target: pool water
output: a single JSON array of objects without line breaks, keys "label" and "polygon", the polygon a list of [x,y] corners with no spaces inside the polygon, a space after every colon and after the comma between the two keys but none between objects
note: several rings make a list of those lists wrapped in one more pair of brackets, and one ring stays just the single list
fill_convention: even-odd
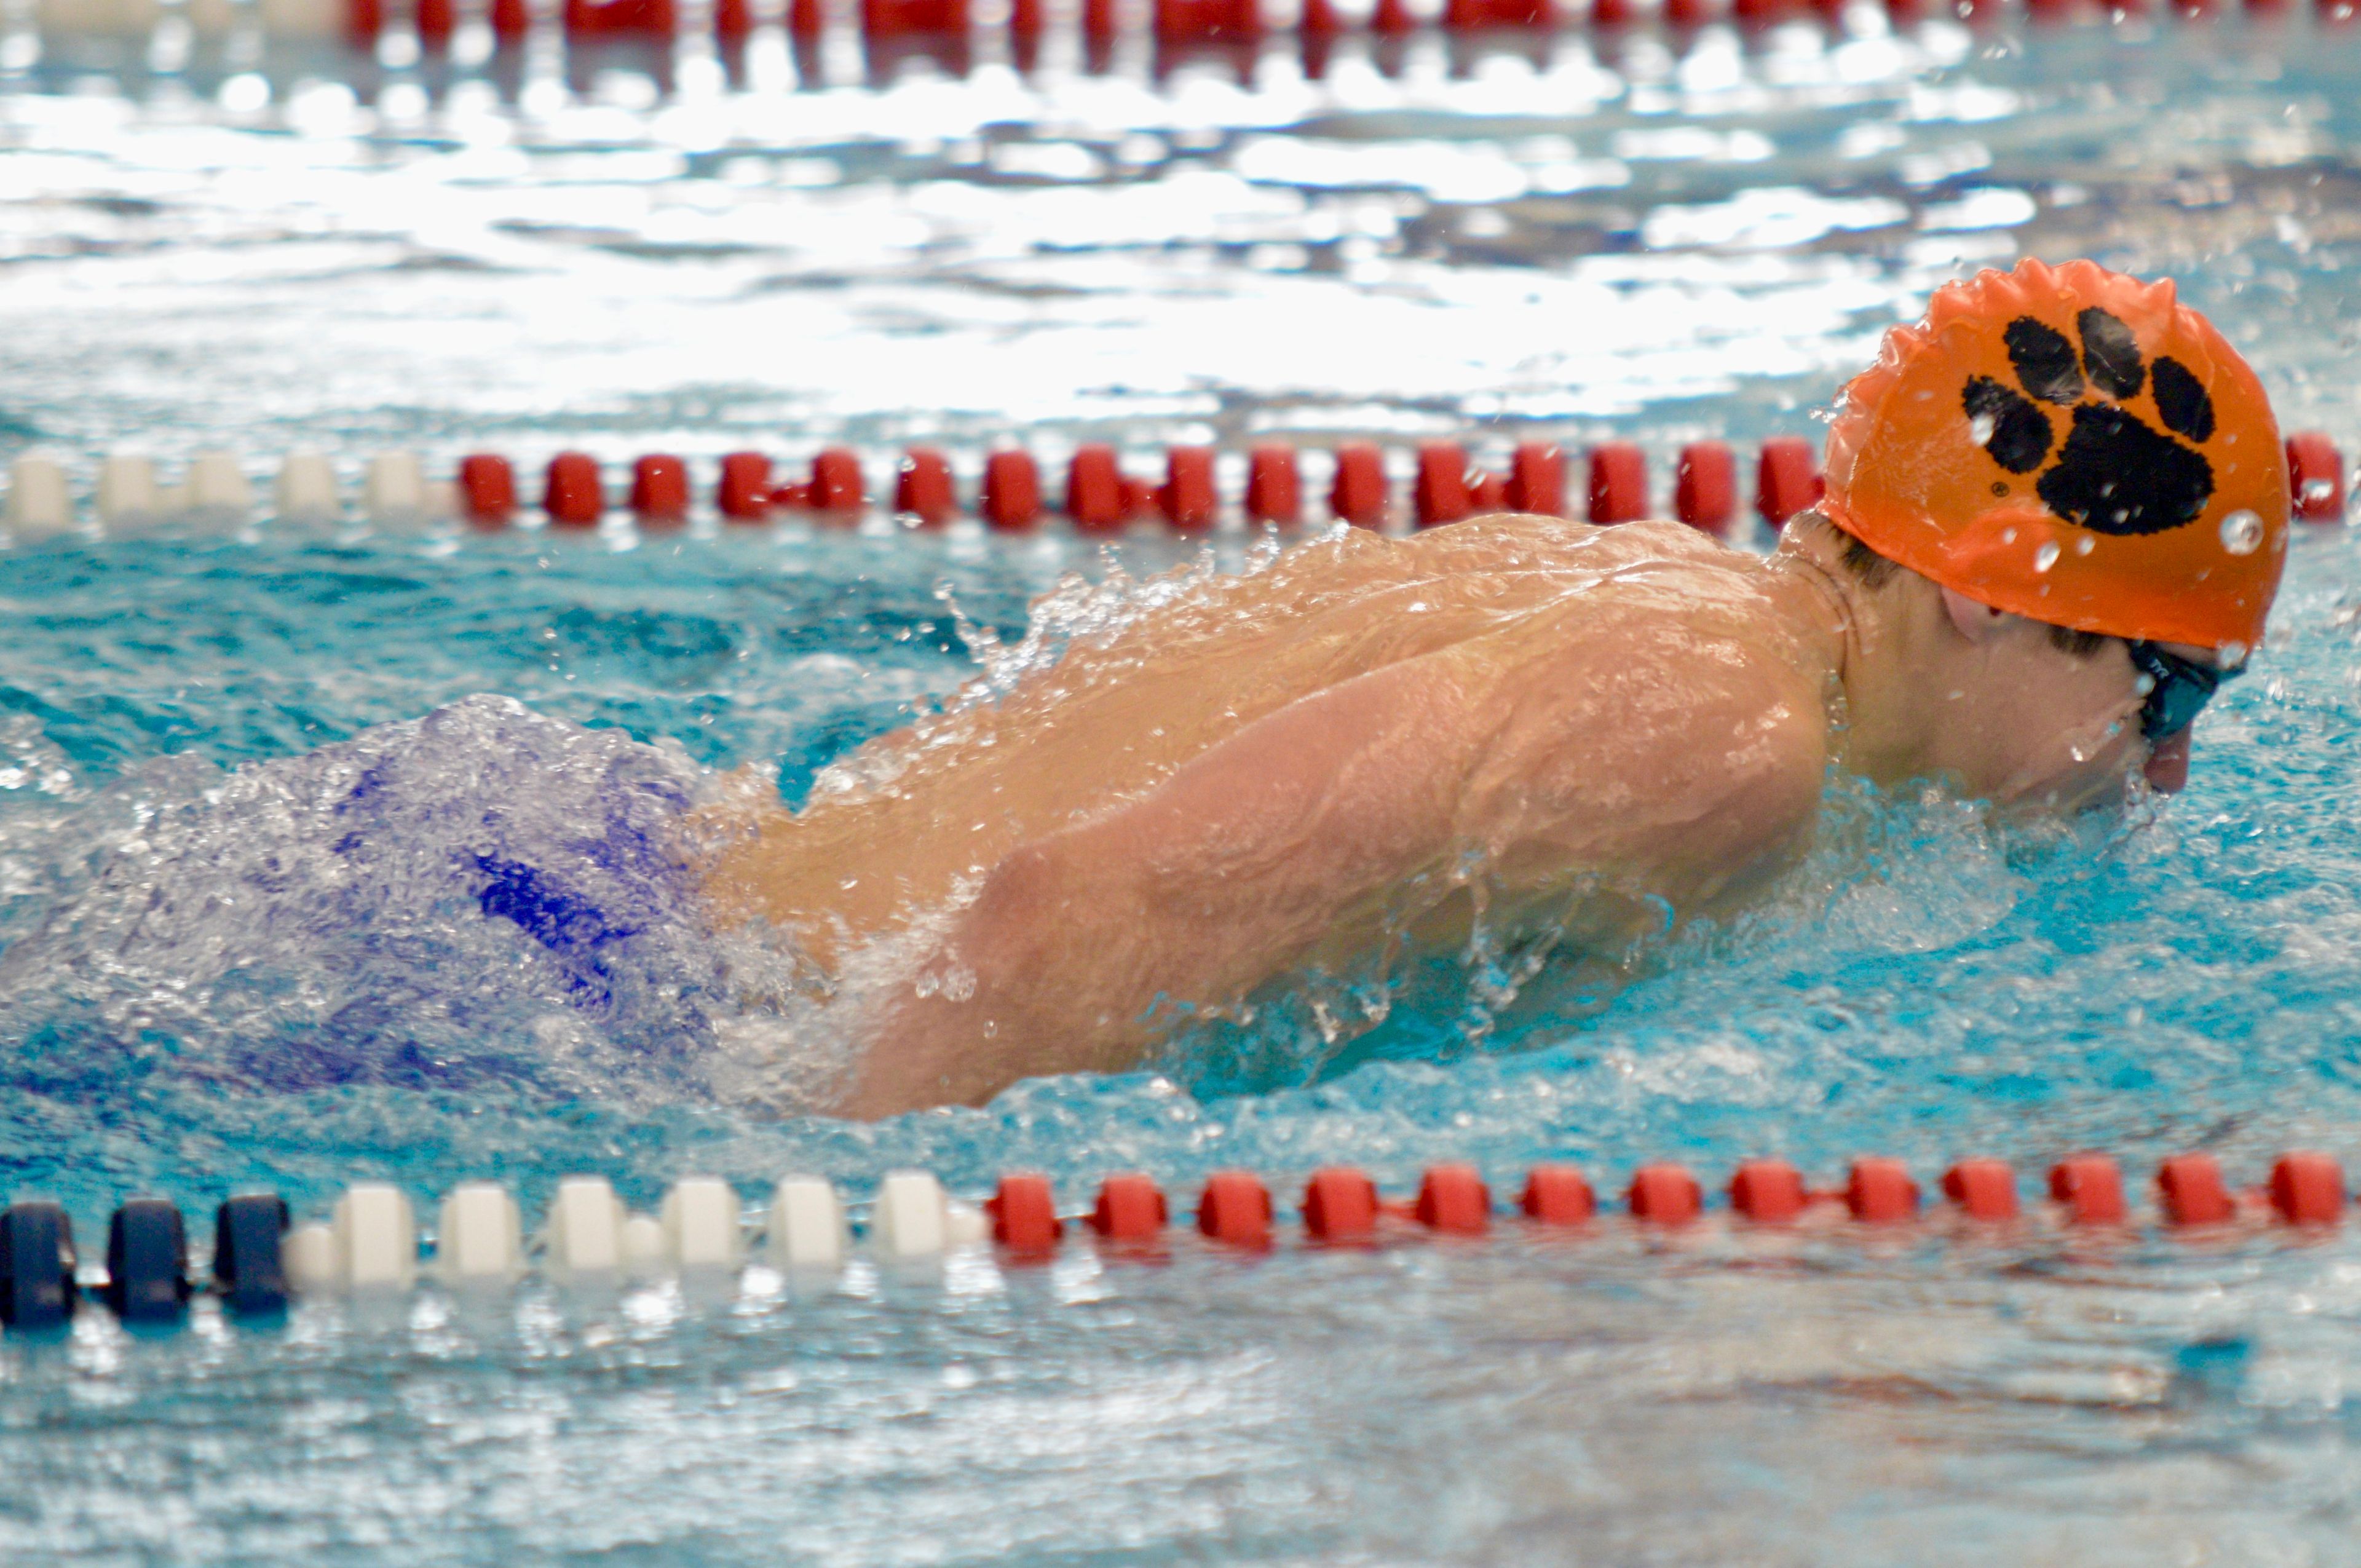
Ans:
[{"label": "pool water", "polygon": [[[2111,1150],[2137,1180],[2165,1154],[2203,1147],[2243,1181],[2296,1146],[2361,1160],[2360,544],[2333,525],[2299,539],[2268,649],[2201,722],[2191,788],[2112,823],[2009,827],[1971,803],[1831,786],[1822,849],[1756,916],[1678,937],[1597,995],[1547,970],[1511,1004],[1464,958],[1404,975],[1381,1026],[1332,1041],[1307,986],[1238,1031],[1187,1036],[1152,1072],[1022,1083],[985,1107],[844,1124],[809,1109],[842,1043],[737,1001],[761,950],[703,934],[659,846],[682,806],[746,764],[799,798],[824,767],[1019,645],[1037,594],[1121,615],[1156,572],[1250,570],[1268,545],[1233,525],[1208,545],[911,532],[879,519],[862,531],[486,535],[210,524],[16,544],[0,562],[0,1147],[8,1191],[63,1200],[89,1249],[120,1196],[153,1190],[196,1212],[254,1183],[317,1213],[349,1179],[511,1181],[533,1216],[560,1177],[596,1171],[643,1207],[676,1175],[828,1174],[859,1198],[890,1168],[925,1166],[970,1199],[1011,1168],[1049,1171],[1070,1204],[1125,1168],[1187,1194],[1213,1168],[1361,1164],[1400,1195],[1429,1161],[1475,1159],[1502,1190],[1536,1159],[1576,1159],[1609,1191],[1642,1160],[1787,1156],[1825,1182],[1855,1155],[2004,1157],[2028,1175],[2078,1148]],[[936,75],[799,91],[776,39],[758,40],[742,86],[688,48],[666,96],[622,65],[434,82],[392,50],[380,70],[242,41],[116,49],[0,37],[0,454],[119,448],[236,451],[260,481],[291,445],[426,455],[775,451],[943,444],[969,477],[992,443],[1120,442],[1143,471],[1164,442],[1462,436],[1492,460],[1519,438],[1640,440],[1662,479],[1684,440],[1793,433],[1940,280],[2028,253],[2170,273],[2257,362],[2286,426],[2361,437],[2361,30],[2294,8],[2278,16],[1822,28],[1561,39],[1544,60],[1414,42],[1393,77],[1347,46],[1316,83],[1274,46],[1249,91],[1221,71]],[[1699,1234],[1653,1242],[1610,1224],[1591,1236],[1224,1256],[1180,1238],[1167,1260],[854,1272],[832,1293],[682,1288],[302,1306],[283,1326],[129,1334],[93,1310],[61,1342],[0,1344],[0,1546],[27,1563],[2346,1563],[2361,1458],[2361,1253],[2348,1234],[2230,1239]]]}]

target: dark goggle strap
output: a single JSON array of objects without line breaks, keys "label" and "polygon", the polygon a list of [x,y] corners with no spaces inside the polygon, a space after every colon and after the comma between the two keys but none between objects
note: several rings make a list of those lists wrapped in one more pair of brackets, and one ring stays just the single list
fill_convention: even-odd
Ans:
[{"label": "dark goggle strap", "polygon": [[2141,708],[2141,734],[2151,742],[2166,740],[2186,729],[2212,698],[2223,681],[2243,674],[2244,665],[2220,671],[2172,653],[2152,642],[2134,641],[2126,644],[2134,667],[2150,682]]}]

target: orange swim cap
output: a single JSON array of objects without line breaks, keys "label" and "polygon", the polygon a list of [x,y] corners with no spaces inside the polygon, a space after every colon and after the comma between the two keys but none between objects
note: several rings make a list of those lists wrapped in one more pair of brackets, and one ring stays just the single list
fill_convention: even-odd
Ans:
[{"label": "orange swim cap", "polygon": [[2247,364],[2199,313],[2179,305],[2170,280],[2149,284],[2081,259],[2055,268],[2032,259],[1938,290],[1921,323],[1887,332],[1877,363],[1850,382],[1828,438],[1825,512],[1837,526],[1912,571],[1989,606],[2056,625],[2116,636],[2233,650],[2234,661],[2257,643],[2284,565],[2290,501],[2285,455],[2264,389]]}]

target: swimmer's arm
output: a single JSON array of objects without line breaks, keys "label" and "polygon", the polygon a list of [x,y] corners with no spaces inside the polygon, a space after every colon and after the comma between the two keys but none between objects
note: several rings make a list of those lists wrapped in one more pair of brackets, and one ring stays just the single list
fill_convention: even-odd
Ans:
[{"label": "swimmer's arm", "polygon": [[931,994],[902,993],[873,1029],[862,1078],[841,1109],[875,1116],[944,1102],[979,1102],[1019,1077],[1134,1067],[1154,1037],[1159,1001],[1229,1003],[1309,952],[1339,924],[1359,924],[1410,877],[1447,872],[1473,834],[1496,846],[1504,880],[1546,885],[1571,867],[1649,865],[1701,896],[1809,820],[1818,792],[1825,729],[1815,706],[1743,669],[1667,691],[1662,666],[1628,641],[1605,652],[1571,650],[1563,668],[1521,670],[1506,692],[1499,669],[1452,652],[1426,656],[1360,676],[1268,716],[1186,765],[1148,798],[1020,848],[997,864],[928,967]]},{"label": "swimmer's arm", "polygon": [[1312,944],[1343,910],[1382,894],[1409,872],[1437,861],[1451,839],[1460,784],[1485,744],[1489,725],[1472,722],[1466,682],[1449,660],[1432,656],[1365,674],[1271,713],[1188,763],[1146,799],[1020,847],[999,861],[925,972],[947,983],[902,994],[873,1029],[862,1080],[840,1109],[871,1117],[946,1102],[979,1102],[1021,1076],[1133,1067],[1151,1037],[1150,1012],[1159,1001],[1231,1000]]}]

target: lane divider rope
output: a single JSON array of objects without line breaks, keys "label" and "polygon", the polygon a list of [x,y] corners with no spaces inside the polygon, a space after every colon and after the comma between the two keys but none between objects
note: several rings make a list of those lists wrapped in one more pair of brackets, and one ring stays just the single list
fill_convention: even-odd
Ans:
[{"label": "lane divider rope", "polygon": [[[909,447],[893,466],[890,487],[873,487],[862,455],[845,446],[826,446],[812,455],[801,477],[782,477],[769,455],[742,450],[719,456],[708,482],[711,510],[725,524],[754,526],[794,516],[826,526],[856,527],[890,492],[889,512],[914,528],[939,528],[970,515],[995,532],[1027,532],[1052,513],[1039,462],[1021,447],[985,453],[972,494],[963,502],[949,455],[934,446]],[[612,488],[598,457],[566,450],[546,461],[536,507],[528,509],[514,464],[496,453],[466,455],[448,483],[430,481],[416,454],[382,452],[365,459],[358,499],[361,517],[385,526],[450,520],[497,532],[536,511],[554,529],[595,529],[622,514],[650,532],[685,525],[697,508],[690,461],[666,453],[637,457],[623,486]],[[1115,445],[1091,442],[1071,452],[1058,510],[1078,533],[1115,533],[1151,519],[1183,535],[1211,530],[1230,511],[1250,525],[1300,526],[1308,520],[1300,450],[1287,444],[1259,443],[1245,454],[1244,484],[1225,497],[1214,447],[1186,444],[1167,448],[1161,482],[1126,471]],[[1574,517],[1565,450],[1543,440],[1518,444],[1501,472],[1472,463],[1463,443],[1439,439],[1417,446],[1403,488],[1378,444],[1352,441],[1331,447],[1327,515],[1356,526],[1429,528],[1501,510]],[[147,522],[194,515],[243,524],[258,509],[257,488],[235,455],[212,451],[194,454],[180,484],[162,484],[152,458],[123,452],[101,459],[90,488],[91,511],[101,529],[131,531]],[[1669,511],[1680,521],[1723,537],[1741,508],[1739,459],[1727,442],[1688,443],[1675,460]],[[1609,440],[1587,448],[1579,516],[1607,525],[1656,515],[1646,455],[1635,442]],[[58,458],[33,453],[13,464],[5,518],[12,538],[21,542],[73,531],[79,517],[71,475]],[[1754,460],[1754,511],[1773,530],[1817,500],[1824,484],[1812,442],[1783,435],[1762,442]],[[2330,435],[2311,430],[2286,440],[2294,515],[2315,524],[2344,521],[2349,488],[2344,457]],[[283,458],[271,496],[273,516],[287,521],[335,521],[346,516],[346,498],[335,466],[324,453],[301,449]]]},{"label": "lane divider rope", "polygon": [[[1160,52],[1242,51],[1291,30],[1303,44],[1311,74],[1319,75],[1325,46],[1356,31],[1388,43],[1433,26],[1456,38],[1509,35],[1535,39],[1580,25],[1610,33],[1651,17],[1677,31],[1724,20],[1752,27],[1799,18],[1834,27],[1843,22],[1844,0],[1664,0],[1644,8],[1630,0],[1591,0],[1576,6],[1552,0],[1446,0],[1438,16],[1424,16],[1404,0],[1377,0],[1350,16],[1330,0],[1301,0],[1292,27],[1270,21],[1258,0],[1151,0],[1147,35]],[[366,52],[400,23],[431,53],[446,51],[462,25],[482,24],[499,47],[521,47],[543,22],[531,0],[256,0],[257,22],[267,37],[335,38]],[[668,41],[683,33],[685,21],[700,15],[722,46],[742,45],[760,26],[781,26],[799,49],[815,50],[829,27],[823,0],[767,0],[758,17],[754,0],[719,0],[693,8],[673,0],[563,0],[554,18],[568,43]],[[852,21],[871,49],[963,58],[978,29],[968,0],[861,0]],[[126,36],[152,28],[162,8],[119,0],[43,0],[37,21],[44,32]],[[1091,68],[1098,71],[1126,35],[1127,17],[1115,0],[1082,0],[1073,22]],[[1050,28],[1043,0],[1013,0],[1004,27],[1018,68],[1030,70]],[[1938,7],[1924,0],[1883,0],[1893,22],[1908,26],[1933,13],[1982,22],[2000,13],[1999,0],[1958,0]],[[191,26],[202,35],[226,32],[235,25],[235,10],[225,0],[189,5]],[[2080,9],[2076,0],[2023,0],[2023,13],[2039,23],[2059,23]],[[2105,0],[2090,9],[2117,16],[2143,14],[2146,0]],[[2317,8],[2333,22],[2350,18],[2350,0],[2316,0]],[[2246,9],[2266,15],[2280,12],[2284,0],[2246,0]],[[2212,0],[2193,0],[2177,8],[2194,13],[2214,9]]]},{"label": "lane divider rope", "polygon": [[[534,1270],[555,1284],[599,1284],[690,1274],[727,1276],[753,1262],[792,1277],[838,1274],[855,1257],[856,1227],[835,1185],[821,1177],[793,1174],[777,1182],[766,1210],[750,1216],[730,1183],[708,1176],[675,1180],[653,1214],[631,1213],[603,1176],[562,1179],[529,1243],[516,1200],[499,1182],[464,1181],[443,1197],[431,1245],[423,1245],[409,1193],[390,1183],[363,1180],[346,1189],[326,1219],[291,1226],[289,1205],[275,1193],[237,1194],[218,1205],[210,1261],[193,1267],[181,1212],[163,1198],[131,1198],[111,1215],[103,1270],[82,1269],[67,1212],[52,1200],[21,1199],[0,1212],[0,1321],[20,1332],[60,1328],[85,1300],[97,1300],[125,1322],[173,1324],[202,1291],[236,1315],[273,1315],[302,1297],[407,1291],[425,1278],[450,1289],[513,1286]],[[2042,1202],[2023,1204],[2015,1171],[1994,1157],[1962,1158],[1942,1175],[1933,1212],[1905,1162],[1883,1157],[1855,1159],[1839,1187],[1813,1190],[1790,1161],[1749,1159],[1733,1171],[1717,1212],[1696,1175],[1678,1164],[1648,1163],[1631,1172],[1621,1200],[1630,1224],[1664,1235],[1719,1219],[1735,1227],[1895,1234],[1931,1225],[2002,1234],[2026,1228],[2123,1233],[2147,1223],[2180,1234],[2274,1226],[2315,1232],[2342,1223],[2348,1199],[2340,1162],[2325,1153],[2282,1154],[2251,1191],[2232,1189],[2213,1155],[2189,1152],[2164,1159],[2153,1176],[2153,1208],[2136,1213],[2115,1160],[2101,1153],[2077,1154],[2050,1168]],[[1088,1210],[1061,1212],[1049,1178],[1034,1172],[1005,1174],[980,1207],[952,1200],[930,1172],[899,1169],[882,1179],[857,1234],[873,1261],[902,1265],[933,1263],[957,1248],[989,1245],[1009,1264],[1046,1262],[1066,1245],[1071,1221],[1115,1255],[1164,1254],[1175,1216],[1162,1187],[1144,1172],[1105,1177]],[[1503,1223],[1576,1236],[1610,1223],[1587,1174],[1569,1163],[1534,1165],[1506,1212],[1477,1166],[1456,1162],[1427,1168],[1413,1198],[1388,1201],[1364,1170],[1335,1165],[1310,1172],[1296,1209],[1295,1240],[1309,1247],[1409,1242],[1422,1234],[1480,1238]],[[1255,1173],[1232,1168],[1207,1177],[1193,1212],[1194,1229],[1215,1246],[1261,1252],[1283,1240],[1269,1187]]]}]

